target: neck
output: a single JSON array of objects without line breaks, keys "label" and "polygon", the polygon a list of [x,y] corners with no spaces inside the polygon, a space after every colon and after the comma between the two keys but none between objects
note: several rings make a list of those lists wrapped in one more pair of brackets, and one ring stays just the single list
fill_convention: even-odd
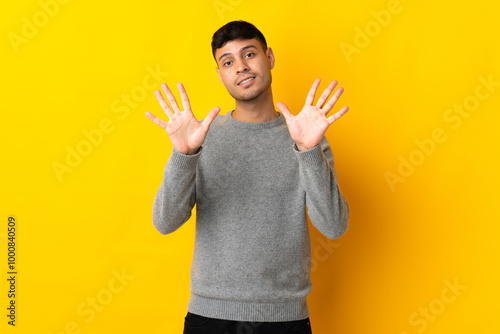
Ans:
[{"label": "neck", "polygon": [[269,89],[265,92],[255,99],[247,101],[236,100],[234,113],[232,113],[232,117],[238,121],[254,123],[265,122],[273,120],[279,117],[279,113],[275,110],[274,105],[272,93],[270,86]]}]

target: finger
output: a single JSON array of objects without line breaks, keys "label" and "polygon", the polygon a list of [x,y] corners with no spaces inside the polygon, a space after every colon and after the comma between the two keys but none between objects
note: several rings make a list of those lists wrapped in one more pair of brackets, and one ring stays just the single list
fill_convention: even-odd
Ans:
[{"label": "finger", "polygon": [[313,102],[315,97],[316,92],[321,80],[319,78],[315,80],[307,96],[306,100],[305,105],[312,105]]},{"label": "finger", "polygon": [[316,106],[320,107],[318,108],[323,108],[324,103],[325,103],[338,82],[334,80],[329,85],[325,90],[318,100]]},{"label": "finger", "polygon": [[331,116],[327,118],[327,122],[328,121],[330,125],[344,115],[349,109],[347,106],[345,106],[338,112]]},{"label": "finger", "polygon": [[161,86],[166,95],[167,99],[169,102],[172,108],[175,113],[180,112],[180,109],[175,98],[173,94],[169,88],[165,83],[162,83]]},{"label": "finger", "polygon": [[287,120],[291,118],[293,116],[285,104],[281,102],[277,102],[276,105],[277,107]]},{"label": "finger", "polygon": [[151,113],[150,112],[146,112],[146,116],[156,124],[163,128],[164,129],[166,128],[167,122],[164,121],[157,117]]},{"label": "finger", "polygon": [[163,96],[159,90],[155,90],[155,95],[161,107],[169,119],[173,117],[173,114],[169,107],[167,103],[164,99]]},{"label": "finger", "polygon": [[207,117],[203,120],[202,125],[205,129],[208,129],[211,123],[215,118],[217,116],[221,109],[219,107],[215,107],[208,113]]},{"label": "finger", "polygon": [[337,101],[340,97],[344,90],[342,87],[339,87],[337,91],[335,93],[330,99],[326,105],[321,109],[324,111],[325,115],[329,113],[329,112],[333,107]]},{"label": "finger", "polygon": [[181,96],[181,100],[184,111],[189,111],[191,112],[190,102],[188,96],[184,87],[182,83],[178,83],[178,88]]}]

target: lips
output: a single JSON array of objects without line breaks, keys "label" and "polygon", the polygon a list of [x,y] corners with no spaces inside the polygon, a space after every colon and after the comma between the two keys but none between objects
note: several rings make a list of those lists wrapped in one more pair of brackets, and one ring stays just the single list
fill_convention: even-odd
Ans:
[{"label": "lips", "polygon": [[248,77],[247,77],[242,80],[238,83],[238,85],[245,84],[250,82],[254,79],[256,78],[254,76],[250,76]]}]

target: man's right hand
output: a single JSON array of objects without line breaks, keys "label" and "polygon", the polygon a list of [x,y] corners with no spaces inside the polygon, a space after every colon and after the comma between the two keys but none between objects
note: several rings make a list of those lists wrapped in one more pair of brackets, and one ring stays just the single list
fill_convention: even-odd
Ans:
[{"label": "man's right hand", "polygon": [[155,94],[163,110],[168,118],[168,122],[162,120],[149,112],[145,112],[147,117],[166,131],[171,141],[174,148],[180,153],[188,155],[195,154],[202,145],[206,137],[210,124],[220,111],[220,107],[215,107],[210,111],[205,119],[201,122],[196,119],[191,110],[189,99],[182,83],[178,83],[178,88],[180,93],[182,104],[184,110],[181,111],[174,96],[166,84],[162,82],[161,86],[172,108],[170,108],[160,91],[156,89]]}]

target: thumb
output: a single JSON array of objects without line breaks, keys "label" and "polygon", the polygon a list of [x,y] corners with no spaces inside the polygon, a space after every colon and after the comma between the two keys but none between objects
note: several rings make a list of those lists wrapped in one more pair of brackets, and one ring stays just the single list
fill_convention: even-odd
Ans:
[{"label": "thumb", "polygon": [[208,129],[211,123],[221,110],[219,107],[215,107],[208,113],[207,117],[203,120],[202,125],[205,129]]},{"label": "thumb", "polygon": [[288,119],[293,116],[286,105],[282,102],[277,102],[276,105],[277,107],[284,116],[287,120]]}]

